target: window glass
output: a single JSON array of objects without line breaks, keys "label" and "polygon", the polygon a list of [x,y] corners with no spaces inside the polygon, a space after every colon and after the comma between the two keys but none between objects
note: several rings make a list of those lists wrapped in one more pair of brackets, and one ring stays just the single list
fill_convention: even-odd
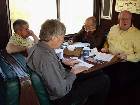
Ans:
[{"label": "window glass", "polygon": [[[57,18],[56,1],[57,0],[9,0],[10,13],[11,23],[12,23],[17,19],[24,19],[28,21],[30,26],[30,30],[31,28],[35,33],[37,35],[39,34],[40,26],[46,19],[55,19]],[[83,25],[86,18],[93,15],[93,0],[60,0],[60,18],[62,22],[66,25],[67,30],[67,34],[71,34],[76,33],[81,29],[82,25]]]},{"label": "window glass", "polygon": [[47,19],[53,19],[51,18],[55,19],[57,18],[56,7],[56,0],[9,0],[10,14],[11,23],[12,23],[17,19],[24,19],[28,21],[30,26],[30,29],[32,29],[36,35],[39,35],[39,32],[41,24]]},{"label": "window glass", "polygon": [[67,30],[67,34],[70,34],[77,33],[82,27],[86,18],[92,16],[93,14],[93,0],[60,0],[60,18],[62,22],[66,25]]}]

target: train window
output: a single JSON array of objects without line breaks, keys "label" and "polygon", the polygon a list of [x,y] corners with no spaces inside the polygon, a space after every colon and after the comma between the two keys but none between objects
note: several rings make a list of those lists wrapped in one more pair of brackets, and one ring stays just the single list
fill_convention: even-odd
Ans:
[{"label": "train window", "polygon": [[86,18],[93,15],[93,1],[95,0],[60,0],[60,18],[62,22],[66,25],[67,30],[67,34],[77,33],[82,27],[83,24]]},{"label": "train window", "polygon": [[51,18],[55,19],[57,18],[56,1],[57,0],[9,0],[10,14],[11,23],[17,19],[24,19],[28,21],[31,29],[35,32],[36,35],[39,35],[40,25],[47,19],[53,19]]},{"label": "train window", "polygon": [[[9,0],[10,14],[11,23],[17,19],[24,19],[28,21],[31,29],[35,32],[36,36],[37,35],[39,34],[40,26],[46,19],[56,19],[57,17],[57,13],[56,0]],[[66,26],[67,30],[67,34],[71,34],[76,33],[80,30],[86,18],[93,15],[93,0],[60,0],[60,19]]]}]

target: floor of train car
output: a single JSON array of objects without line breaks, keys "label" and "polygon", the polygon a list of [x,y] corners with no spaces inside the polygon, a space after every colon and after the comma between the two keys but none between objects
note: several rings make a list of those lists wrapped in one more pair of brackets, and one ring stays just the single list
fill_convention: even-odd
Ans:
[{"label": "floor of train car", "polygon": [[[131,86],[122,90],[123,91],[113,91],[110,93],[108,98],[107,99],[107,103],[106,101],[105,105],[140,105],[140,83],[138,83],[136,84]],[[84,104],[87,105],[92,105],[92,101],[90,104],[88,103],[89,104]]]}]

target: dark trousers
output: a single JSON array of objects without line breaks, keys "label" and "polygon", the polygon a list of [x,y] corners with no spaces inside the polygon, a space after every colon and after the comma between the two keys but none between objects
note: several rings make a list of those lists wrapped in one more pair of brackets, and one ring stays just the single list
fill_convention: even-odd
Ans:
[{"label": "dark trousers", "polygon": [[6,89],[5,91],[6,88],[4,86],[4,81],[1,81],[1,78],[0,80],[0,105],[6,105],[6,99],[5,101],[6,97],[5,94],[6,96]]},{"label": "dark trousers", "polygon": [[[92,100],[89,101],[92,101],[92,105],[103,105],[105,100],[108,93],[110,82],[110,81],[107,75],[105,75],[102,73],[96,73],[98,74],[93,76],[90,74],[91,75],[84,74],[87,76],[85,76],[86,78],[79,77],[76,79],[70,92],[66,95],[60,99],[58,99],[51,102],[55,105],[72,105],[72,103],[75,103],[83,101],[84,99],[88,97],[88,98]],[[83,74],[82,76],[84,76]]]},{"label": "dark trousers", "polygon": [[104,69],[103,71],[110,77],[111,83],[111,89],[113,90],[116,89],[114,90],[122,89],[120,90],[125,89],[127,88],[125,87],[128,87],[132,85],[137,82],[137,84],[140,80],[140,62],[122,62],[115,64],[105,68]]}]

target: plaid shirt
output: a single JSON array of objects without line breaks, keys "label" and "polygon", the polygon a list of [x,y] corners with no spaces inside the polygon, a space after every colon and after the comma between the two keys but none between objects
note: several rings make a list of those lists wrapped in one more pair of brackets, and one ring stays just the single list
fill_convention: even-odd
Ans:
[{"label": "plaid shirt", "polygon": [[15,33],[10,37],[9,42],[10,43],[14,43],[12,44],[24,47],[29,47],[33,46],[34,42],[29,38],[27,38],[25,39]]}]

